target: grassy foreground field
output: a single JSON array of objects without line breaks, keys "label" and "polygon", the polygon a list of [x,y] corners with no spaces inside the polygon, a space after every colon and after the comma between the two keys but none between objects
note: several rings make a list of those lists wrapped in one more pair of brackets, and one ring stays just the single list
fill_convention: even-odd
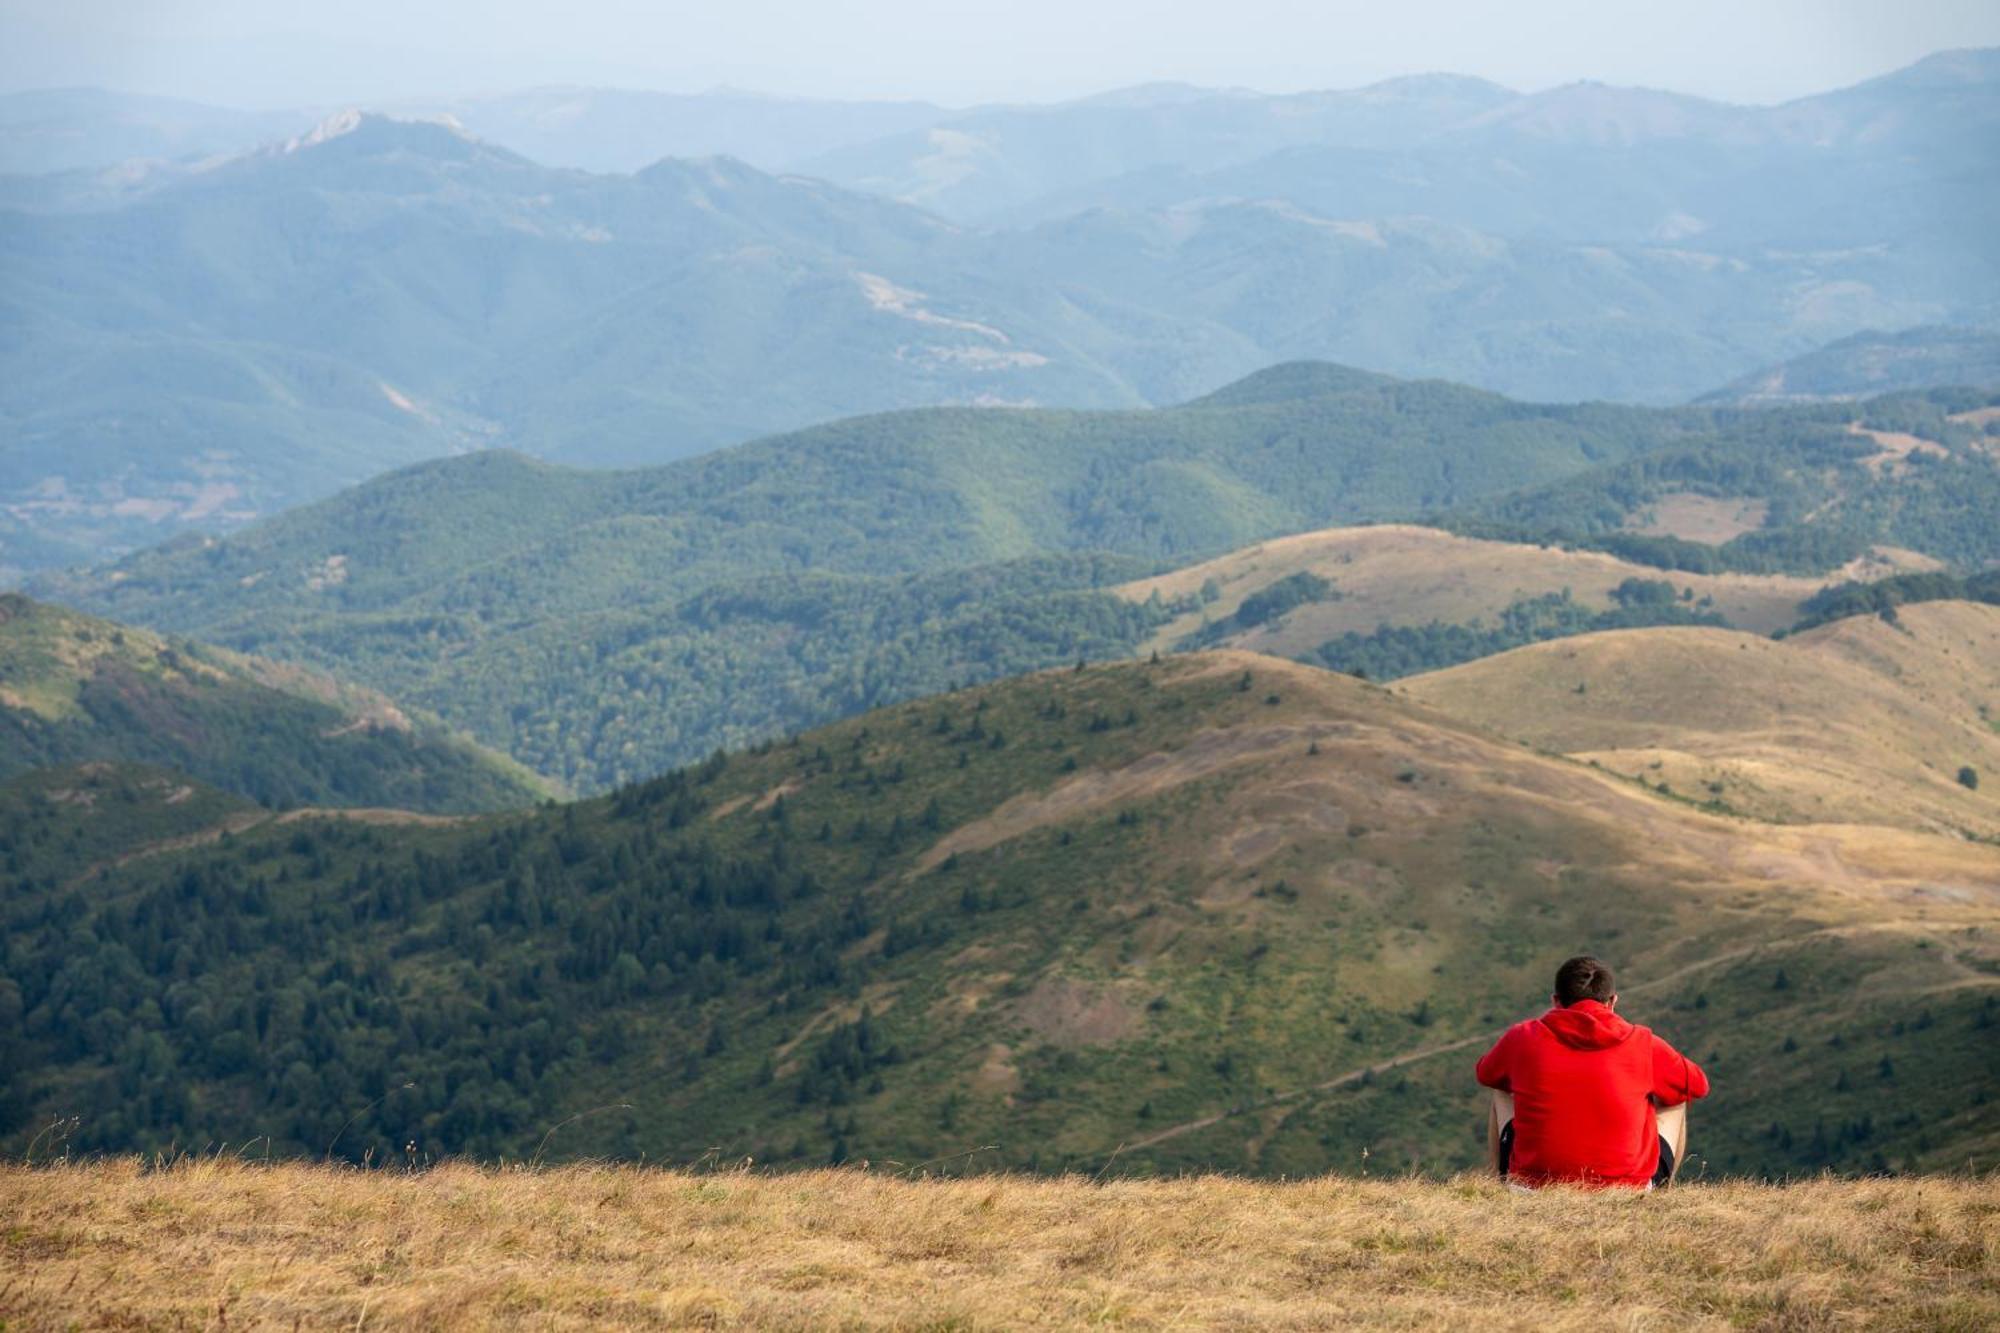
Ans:
[{"label": "grassy foreground field", "polygon": [[127,1159],[89,1165],[0,1169],[0,1325],[9,1331],[78,1328],[878,1327],[952,1329],[1104,1324],[1144,1327],[1463,1326],[1541,1328],[1990,1328],[2000,1321],[2000,1198],[1991,1179],[1937,1177],[1686,1186],[1666,1195],[1508,1192],[1484,1177],[1441,1182],[1328,1178],[1271,1183],[1216,1176],[1144,1181],[986,1177],[911,1179],[880,1167],[773,1174],[584,1166],[536,1172],[452,1166],[414,1175],[204,1160],[151,1171]]}]

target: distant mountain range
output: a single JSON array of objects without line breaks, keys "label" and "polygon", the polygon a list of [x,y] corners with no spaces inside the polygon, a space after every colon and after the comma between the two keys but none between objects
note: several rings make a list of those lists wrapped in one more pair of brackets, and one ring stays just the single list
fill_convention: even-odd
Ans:
[{"label": "distant mountain range", "polygon": [[[1127,407],[1184,401],[1278,360],[1328,359],[1552,400],[1680,401],[1857,331],[1946,322],[1979,327],[2000,318],[2000,247],[1984,220],[2000,209],[1990,150],[2000,123],[2000,59],[1962,51],[1841,92],[1764,110],[1588,85],[1525,97],[1476,81],[1433,75],[1350,92],[1275,97],[1160,86],[1041,108],[831,107],[721,94],[690,98],[546,91],[443,108],[462,124],[344,113],[312,125],[80,93],[0,98],[0,139],[17,144],[120,143],[118,127],[197,156],[0,179],[0,578],[267,514],[399,465],[497,444],[565,462],[647,464],[848,414],[933,404]],[[666,158],[626,176],[540,164],[475,132],[510,136],[555,160],[630,167],[654,152],[648,125],[668,152],[730,147],[820,175],[772,174],[734,158]],[[579,142],[637,144],[614,162],[561,149],[570,126]],[[230,123],[266,146],[217,156]],[[54,150],[16,148],[16,164],[47,165]]]}]

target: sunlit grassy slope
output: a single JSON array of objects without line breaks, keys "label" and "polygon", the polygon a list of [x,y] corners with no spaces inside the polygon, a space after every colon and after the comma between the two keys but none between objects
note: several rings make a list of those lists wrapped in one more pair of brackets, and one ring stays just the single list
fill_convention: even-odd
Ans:
[{"label": "sunlit grassy slope", "polygon": [[997,1329],[1038,1326],[1313,1328],[1317,1327],[1979,1329],[2000,1321],[2000,1216],[1991,1179],[1816,1181],[1782,1187],[1712,1183],[1660,1195],[1510,1194],[1488,1179],[1254,1182],[1205,1175],[1159,1181],[1018,1178],[915,1179],[895,1165],[789,1174],[583,1167],[541,1172],[451,1166],[415,1174],[240,1165],[225,1159],[149,1172],[130,1161],[0,1172],[0,1320],[24,1333],[76,1328],[603,1329],[707,1327]]},{"label": "sunlit grassy slope", "polygon": [[[1328,639],[1346,632],[1368,633],[1380,626],[1489,621],[1513,602],[1568,590],[1579,603],[1597,611],[1613,606],[1612,590],[1629,578],[1667,579],[1709,604],[1734,627],[1764,634],[1795,622],[1798,605],[1829,579],[1786,575],[1669,573],[1597,551],[1470,538],[1427,527],[1386,524],[1323,530],[1269,540],[1196,565],[1121,585],[1118,594],[1142,603],[1157,594],[1169,606],[1211,587],[1214,597],[1181,611],[1156,631],[1152,646],[1171,646],[1209,623],[1223,624],[1222,644],[1284,656],[1306,656]],[[1328,580],[1332,594],[1265,623],[1238,626],[1231,623],[1247,597],[1302,571]]]},{"label": "sunlit grassy slope", "polygon": [[[1894,623],[1872,616],[1852,617],[1779,641],[1718,629],[1668,628],[1616,631],[1537,645],[1397,683],[1397,692],[1542,748],[1576,755],[1689,798],[1778,821],[1893,824],[1994,838],[2000,830],[2000,607],[1946,600],[1901,608]],[[1959,779],[1969,767],[1976,787]]]}]

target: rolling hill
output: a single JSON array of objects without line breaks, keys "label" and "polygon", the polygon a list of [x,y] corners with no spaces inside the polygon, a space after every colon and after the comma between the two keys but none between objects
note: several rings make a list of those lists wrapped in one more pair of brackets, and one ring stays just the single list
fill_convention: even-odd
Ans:
[{"label": "rolling hill", "polygon": [[[652,469],[588,473],[496,450],[417,466],[218,540],[185,538],[96,570],[36,580],[38,595],[244,651],[314,666],[431,711],[576,791],[601,790],[701,756],[969,681],[1174,642],[1292,569],[1235,581],[1263,556],[1219,566],[1236,602],[1203,608],[1208,571],[1113,594],[1114,587],[1276,537],[1341,524],[1425,518],[1482,542],[1398,532],[1431,554],[1327,567],[1332,590],[1195,642],[1239,641],[1386,679],[1563,633],[1662,622],[1776,629],[1824,581],[2000,558],[2000,463],[1980,425],[1987,396],[1956,391],[1764,410],[1525,404],[1462,387],[1299,362],[1269,369],[1179,408],[1129,412],[925,410],[849,420]],[[1301,560],[1320,541],[1391,542],[1388,533],[1298,540]]]},{"label": "rolling hill", "polygon": [[[1157,598],[1173,612],[1144,647],[1166,649],[1190,640],[1293,658],[1309,658],[1322,644],[1342,634],[1369,634],[1377,628],[1491,622],[1522,601],[1562,594],[1593,613],[1617,607],[1616,591],[1631,580],[1660,580],[1662,570],[1599,551],[1462,537],[1439,529],[1402,524],[1323,529],[1262,542],[1209,560],[1119,586],[1117,594],[1141,605]],[[1692,601],[1740,629],[1767,634],[1797,622],[1802,602],[1826,585],[1828,579],[1783,575],[1677,573],[1669,580]],[[1282,585],[1300,588],[1298,602],[1280,607],[1270,595]]]},{"label": "rolling hill", "polygon": [[[1900,608],[1893,623],[1871,615],[1849,618],[1777,641],[1718,629],[1647,629],[1591,634],[1525,648],[1399,682],[1397,693],[1548,751],[1565,753],[1692,799],[1760,819],[1796,823],[1878,823],[2000,840],[2000,799],[1975,784],[2000,770],[2000,606],[1941,600]],[[1959,780],[1970,768],[1975,786]]]},{"label": "rolling hill", "polygon": [[846,421],[653,469],[586,473],[495,451],[418,466],[217,541],[184,539],[95,572],[37,582],[53,598],[246,651],[315,665],[433,711],[541,771],[584,790],[613,785],[707,753],[971,679],[1133,650],[1158,614],[1100,591],[1157,567],[1290,530],[1443,509],[1692,436],[1718,419],[1708,411],[1526,405],[1458,386],[1404,382],[1329,365],[1278,366],[1181,408],[1119,413],[929,410]]},{"label": "rolling hill", "polygon": [[1699,398],[1696,402],[1759,405],[1861,398],[1895,392],[1957,386],[2000,387],[2000,333],[1970,328],[1925,326],[1895,333],[1863,332],[1745,376]]},{"label": "rolling hill", "polygon": [[1225,652],[1028,676],[901,706],[574,805],[430,828],[305,819],[126,860],[71,888],[14,883],[3,903],[11,1146],[54,1115],[76,1115],[73,1149],[273,1138],[273,1153],[341,1155],[589,1155],[922,1162],[982,1145],[989,1165],[1141,1172],[1200,1165],[1286,1176],[1381,1163],[1449,1171],[1477,1157],[1473,1049],[1545,995],[1551,963],[1582,946],[1617,958],[1628,1011],[1665,1029],[1709,1068],[1718,1092],[1699,1112],[1699,1147],[1711,1171],[1990,1167],[2000,1149],[1993,1042],[2000,848],[1886,827],[1768,825],[1708,814],[1629,780],[1505,740],[1370,685],[1274,659]]},{"label": "rolling hill", "polygon": [[10,594],[0,594],[0,779],[49,766],[134,761],[166,767],[267,806],[391,806],[430,811],[491,810],[545,799],[552,789],[513,762],[451,734],[433,720],[413,718],[378,693],[334,682],[323,675],[121,625]]}]

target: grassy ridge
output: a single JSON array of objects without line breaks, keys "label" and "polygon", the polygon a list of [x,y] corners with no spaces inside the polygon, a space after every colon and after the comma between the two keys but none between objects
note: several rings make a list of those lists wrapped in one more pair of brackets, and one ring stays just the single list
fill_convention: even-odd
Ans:
[{"label": "grassy ridge", "polygon": [[1691,1327],[1974,1329],[2000,1321],[2000,1245],[1989,1178],[1705,1185],[1651,1197],[1548,1191],[1524,1198],[1486,1179],[1254,1182],[1206,1175],[1167,1181],[912,1178],[898,1165],[792,1174],[581,1167],[539,1172],[450,1166],[409,1174],[245,1165],[224,1156],[149,1170],[130,1160],[0,1171],[1,1251],[18,1271],[0,1290],[0,1318],[19,1330],[203,1325],[351,1329],[370,1322],[426,1329],[736,1327],[1445,1327],[1595,1330],[1641,1320]]},{"label": "grassy ridge", "polygon": [[[2000,773],[2000,736],[1990,724],[2000,702],[2000,607],[1942,600],[1903,607],[1894,625],[1871,615],[1842,620],[1777,641],[1708,628],[1596,634],[1520,650],[1401,681],[1397,691],[1528,744],[1589,760],[1668,790],[1752,817],[1793,823],[1840,822],[1891,824],[1990,839],[2000,838],[2000,795],[1978,789],[1979,775]],[[1973,787],[1958,778],[1969,767]]]}]

